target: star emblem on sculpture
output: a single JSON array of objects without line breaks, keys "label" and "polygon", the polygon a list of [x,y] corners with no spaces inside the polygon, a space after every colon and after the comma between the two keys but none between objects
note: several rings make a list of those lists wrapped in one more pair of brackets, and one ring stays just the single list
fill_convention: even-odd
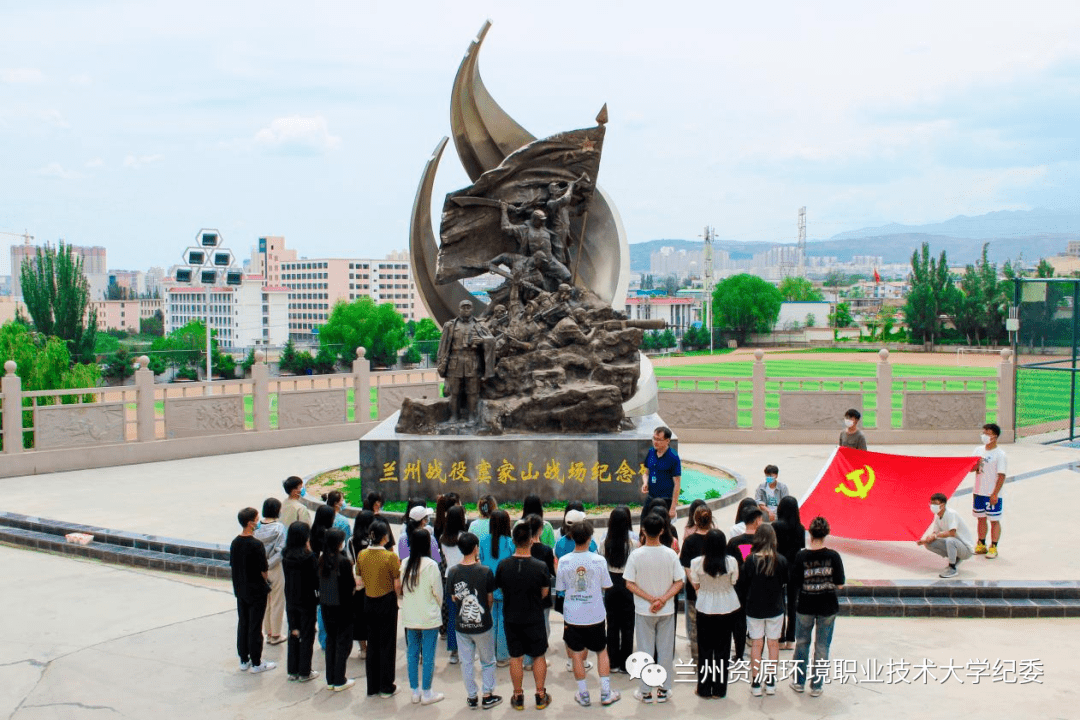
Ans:
[{"label": "star emblem on sculpture", "polygon": [[595,149],[595,143],[590,139],[585,139],[582,144],[580,148],[582,152],[593,152]]}]

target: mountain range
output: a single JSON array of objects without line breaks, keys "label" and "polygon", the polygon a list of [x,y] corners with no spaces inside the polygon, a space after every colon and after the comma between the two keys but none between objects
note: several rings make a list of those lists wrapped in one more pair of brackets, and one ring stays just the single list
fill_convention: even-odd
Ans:
[{"label": "mountain range", "polygon": [[[843,232],[826,239],[807,239],[807,256],[834,256],[841,262],[850,261],[853,255],[881,256],[884,263],[906,263],[923,242],[929,243],[931,252],[936,256],[944,249],[952,265],[974,263],[981,255],[982,245],[988,242],[988,258],[999,265],[1007,260],[1036,262],[1040,258],[1064,253],[1070,241],[1080,240],[1080,213],[1037,209],[1029,211],[1000,211],[972,217],[958,216],[944,222],[922,225],[905,225],[896,223]],[[703,242],[699,240],[659,239],[630,245],[631,271],[648,272],[650,268],[650,254],[669,245],[677,250],[702,250]],[[727,251],[733,260],[744,259],[778,245],[794,245],[786,243],[716,239],[713,244],[715,248]]]}]

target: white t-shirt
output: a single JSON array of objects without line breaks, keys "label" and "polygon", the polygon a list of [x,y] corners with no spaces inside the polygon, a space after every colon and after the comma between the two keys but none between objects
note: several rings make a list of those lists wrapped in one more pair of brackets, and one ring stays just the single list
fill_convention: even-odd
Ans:
[{"label": "white t-shirt", "polygon": [[442,545],[440,542],[440,545],[444,559],[446,563],[447,570],[461,563],[463,556],[461,552],[456,545]]},{"label": "white t-shirt", "polygon": [[738,577],[738,562],[731,555],[726,555],[725,572],[714,578],[703,571],[704,556],[695,557],[691,562],[689,579],[691,583],[698,584],[696,607],[697,614],[726,614],[739,609],[740,603],[734,587]]},{"label": "white t-shirt", "polygon": [[[685,581],[686,576],[677,554],[672,550],[663,545],[655,546],[643,545],[630,553],[624,571],[624,579],[635,584],[650,596],[659,597],[666,593],[675,581]],[[634,594],[635,613],[647,616],[661,616],[673,614],[675,610],[674,598],[669,599],[660,611],[654,614],[650,610],[650,603]]]},{"label": "white t-shirt", "polygon": [[556,591],[565,593],[563,614],[565,623],[581,626],[593,625],[603,622],[606,618],[606,611],[603,598],[603,590],[613,586],[606,560],[597,553],[589,551],[580,553],[575,551],[564,555],[559,562],[556,578]]},{"label": "white t-shirt", "polygon": [[940,518],[936,515],[927,533],[936,533],[945,532],[956,529],[956,538],[962,542],[970,550],[974,550],[975,539],[971,529],[963,522],[958,513],[947,507]]},{"label": "white t-shirt", "polygon": [[976,475],[974,494],[988,496],[992,494],[996,485],[998,474],[1007,474],[1007,458],[1002,448],[998,446],[991,450],[987,450],[984,446],[977,446],[973,452],[973,456],[982,458],[982,469]]}]

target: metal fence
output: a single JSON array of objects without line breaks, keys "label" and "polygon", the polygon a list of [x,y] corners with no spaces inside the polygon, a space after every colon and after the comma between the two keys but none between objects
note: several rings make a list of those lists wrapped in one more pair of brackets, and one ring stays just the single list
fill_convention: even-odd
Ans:
[{"label": "metal fence", "polygon": [[1046,278],[1020,279],[1014,286],[1014,296],[1008,325],[1017,360],[1016,378],[1015,425],[1018,437],[1033,438],[1049,443],[1075,440],[1080,434],[1077,423],[1080,407],[1080,380],[1077,376],[1078,366],[1078,329],[1080,325],[1080,279]]}]

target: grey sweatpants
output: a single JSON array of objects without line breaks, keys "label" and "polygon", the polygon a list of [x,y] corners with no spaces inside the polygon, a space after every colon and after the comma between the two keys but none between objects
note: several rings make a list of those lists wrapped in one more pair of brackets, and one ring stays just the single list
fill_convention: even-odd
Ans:
[{"label": "grey sweatpants", "polygon": [[943,557],[948,558],[950,564],[955,565],[958,560],[966,560],[972,556],[972,550],[966,545],[958,539],[954,537],[940,538],[933,541],[927,546],[929,550]]},{"label": "grey sweatpants", "polygon": [[[662,686],[666,691],[671,692],[674,673],[673,669],[676,623],[676,612],[666,615],[647,615],[637,614],[635,620],[636,651],[643,651],[653,656],[656,663],[666,670],[667,678]],[[643,694],[652,693],[655,688],[640,680],[640,687]]]}]

